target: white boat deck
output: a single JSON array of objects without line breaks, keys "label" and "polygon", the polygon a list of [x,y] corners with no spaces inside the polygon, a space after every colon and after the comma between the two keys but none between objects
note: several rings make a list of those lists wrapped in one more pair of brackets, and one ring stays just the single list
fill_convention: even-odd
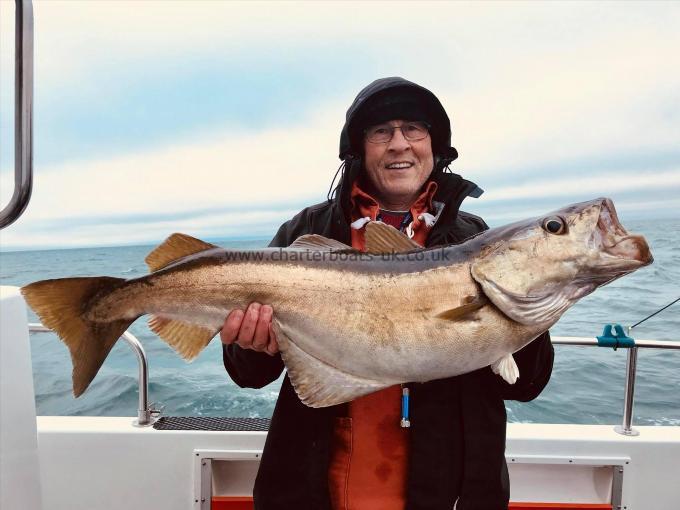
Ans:
[{"label": "white boat deck", "polygon": [[[38,440],[44,507],[53,510],[159,508],[170,510],[200,508],[202,460],[212,459],[212,492],[214,496],[248,496],[252,494],[252,486],[266,432],[165,431],[133,426],[134,418],[68,417],[38,417]],[[637,427],[640,433],[637,437],[622,436],[613,431],[613,426],[580,425],[508,424],[507,456],[511,477],[512,502],[604,504],[611,501],[614,466],[623,466],[622,508],[645,510],[675,510],[679,509],[680,489],[677,485],[677,474],[680,468],[680,427]]]}]

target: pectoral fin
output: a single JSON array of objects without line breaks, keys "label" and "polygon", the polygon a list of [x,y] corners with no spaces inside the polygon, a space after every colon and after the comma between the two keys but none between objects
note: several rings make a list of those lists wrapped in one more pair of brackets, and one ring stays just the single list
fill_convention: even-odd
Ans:
[{"label": "pectoral fin", "polygon": [[289,339],[281,330],[281,326],[274,322],[274,328],[282,357],[292,384],[301,401],[308,406],[315,408],[326,407],[351,401],[357,398],[393,385],[397,382],[372,380],[347,373],[317,358],[306,352]]},{"label": "pectoral fin", "polygon": [[514,384],[519,377],[519,369],[512,355],[513,354],[508,354],[491,365],[491,368],[494,373],[500,375],[504,380],[510,384]]},{"label": "pectoral fin", "polygon": [[465,299],[465,304],[455,308],[447,310],[436,315],[435,317],[441,319],[452,321],[457,321],[470,316],[470,315],[484,306],[490,301],[482,295],[478,296],[467,296]]}]

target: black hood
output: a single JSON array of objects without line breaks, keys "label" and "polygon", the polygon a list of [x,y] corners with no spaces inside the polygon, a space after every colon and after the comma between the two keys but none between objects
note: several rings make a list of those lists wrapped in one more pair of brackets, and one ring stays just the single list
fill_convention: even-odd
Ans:
[{"label": "black hood", "polygon": [[399,77],[389,77],[376,80],[361,90],[348,110],[346,116],[346,121],[341,133],[339,157],[344,160],[359,158],[362,152],[363,134],[362,130],[365,126],[360,125],[362,115],[370,104],[389,94],[408,95],[418,101],[427,112],[431,125],[431,132],[433,153],[448,164],[457,157],[457,152],[451,145],[451,127],[449,117],[437,97],[429,90],[412,82]]},{"label": "black hood", "polygon": [[[395,92],[394,96],[412,95],[426,111],[431,127],[432,148],[435,159],[435,165],[430,178],[439,184],[438,190],[434,198],[439,201],[449,203],[442,216],[456,216],[461,201],[467,196],[478,197],[484,192],[473,183],[464,179],[456,174],[445,172],[451,162],[457,158],[457,150],[451,146],[451,130],[449,118],[440,102],[433,93],[423,87],[399,77],[390,77],[376,80],[363,89],[357,96],[347,112],[346,121],[341,133],[340,142],[340,157],[343,161],[331,184],[328,194],[328,201],[334,201],[337,213],[336,222],[340,225],[340,216],[349,222],[351,207],[350,199],[352,184],[363,173],[363,142],[362,109],[370,110],[371,103],[379,102],[381,95]],[[339,173],[339,184],[334,186]]]}]

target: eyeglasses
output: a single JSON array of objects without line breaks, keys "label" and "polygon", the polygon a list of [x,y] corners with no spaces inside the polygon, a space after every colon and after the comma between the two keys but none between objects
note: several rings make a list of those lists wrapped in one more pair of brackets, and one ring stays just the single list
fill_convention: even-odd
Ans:
[{"label": "eyeglasses", "polygon": [[386,143],[392,140],[395,130],[399,129],[406,140],[411,141],[416,141],[424,139],[428,134],[431,126],[425,122],[417,121],[411,121],[398,126],[391,126],[385,123],[372,126],[364,130],[365,138],[368,142],[377,144]]}]

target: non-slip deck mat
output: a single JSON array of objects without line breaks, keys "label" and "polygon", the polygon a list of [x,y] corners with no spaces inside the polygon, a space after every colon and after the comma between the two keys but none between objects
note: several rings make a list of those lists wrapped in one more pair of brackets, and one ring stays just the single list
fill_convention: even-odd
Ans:
[{"label": "non-slip deck mat", "polygon": [[226,417],[162,417],[154,423],[153,428],[159,430],[193,430],[216,431],[268,431],[270,419],[266,418],[248,418]]}]

